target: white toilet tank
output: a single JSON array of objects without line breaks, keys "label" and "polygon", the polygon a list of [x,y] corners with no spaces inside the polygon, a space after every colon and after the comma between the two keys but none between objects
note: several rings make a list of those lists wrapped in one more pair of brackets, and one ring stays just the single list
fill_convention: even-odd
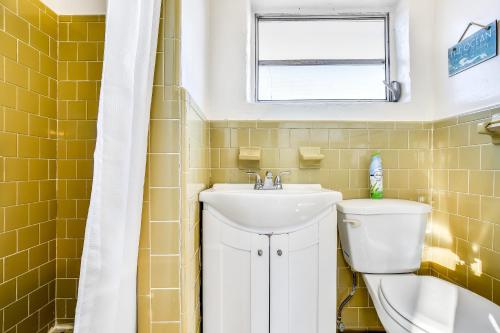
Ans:
[{"label": "white toilet tank", "polygon": [[344,258],[354,271],[362,273],[388,274],[393,273],[407,273],[417,270],[420,266],[427,219],[431,209],[429,205],[412,201],[391,199],[357,199],[341,201],[337,205],[339,234]]}]

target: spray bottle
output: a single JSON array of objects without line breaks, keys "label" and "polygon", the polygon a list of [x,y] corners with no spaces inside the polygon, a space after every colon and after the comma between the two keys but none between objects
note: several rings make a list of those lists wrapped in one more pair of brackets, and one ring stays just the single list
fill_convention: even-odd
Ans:
[{"label": "spray bottle", "polygon": [[383,175],[382,160],[379,152],[375,152],[377,153],[372,154],[369,172],[370,172],[370,197],[373,199],[383,199]]}]

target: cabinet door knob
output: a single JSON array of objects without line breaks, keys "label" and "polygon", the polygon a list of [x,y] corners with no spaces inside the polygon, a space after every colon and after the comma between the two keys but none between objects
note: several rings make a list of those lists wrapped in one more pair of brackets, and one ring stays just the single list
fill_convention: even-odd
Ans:
[{"label": "cabinet door knob", "polygon": [[258,256],[262,256],[263,254],[263,250],[259,249],[257,252]]},{"label": "cabinet door knob", "polygon": [[278,249],[277,251],[277,255],[280,256],[282,256],[283,253],[281,249]]}]

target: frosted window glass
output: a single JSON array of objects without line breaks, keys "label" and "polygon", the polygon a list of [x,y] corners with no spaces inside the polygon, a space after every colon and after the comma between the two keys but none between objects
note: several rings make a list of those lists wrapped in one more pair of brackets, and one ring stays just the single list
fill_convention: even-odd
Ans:
[{"label": "frosted window glass", "polygon": [[284,20],[261,20],[259,26],[259,60],[314,59],[385,59],[385,20],[359,20],[325,19],[323,20],[298,20],[294,21]]},{"label": "frosted window glass", "polygon": [[258,39],[257,100],[262,101],[325,100],[386,100],[386,89],[383,83],[386,79],[386,18],[291,18],[259,18],[258,23]]},{"label": "frosted window glass", "polygon": [[381,82],[385,80],[385,65],[360,65],[354,66],[338,65],[336,66],[260,66],[259,71],[259,100],[265,101],[280,100],[360,100],[386,100],[385,86]]}]

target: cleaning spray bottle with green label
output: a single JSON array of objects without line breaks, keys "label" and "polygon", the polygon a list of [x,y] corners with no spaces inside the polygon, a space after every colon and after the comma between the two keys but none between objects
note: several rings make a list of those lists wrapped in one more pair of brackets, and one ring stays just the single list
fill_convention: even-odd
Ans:
[{"label": "cleaning spray bottle with green label", "polygon": [[370,172],[370,197],[373,199],[383,199],[383,175],[382,160],[379,152],[375,152],[377,153],[372,154],[369,172]]}]

